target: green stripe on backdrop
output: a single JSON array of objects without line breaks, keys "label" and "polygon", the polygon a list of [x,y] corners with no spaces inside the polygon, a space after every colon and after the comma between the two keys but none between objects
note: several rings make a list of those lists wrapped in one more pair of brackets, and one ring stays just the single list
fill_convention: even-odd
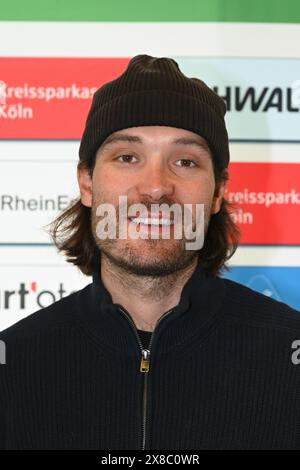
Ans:
[{"label": "green stripe on backdrop", "polygon": [[172,0],[67,0],[0,0],[0,20],[6,21],[10,20],[37,21],[134,21],[138,22],[149,21],[167,21],[171,22],[182,21],[265,22],[300,23],[300,0]]}]

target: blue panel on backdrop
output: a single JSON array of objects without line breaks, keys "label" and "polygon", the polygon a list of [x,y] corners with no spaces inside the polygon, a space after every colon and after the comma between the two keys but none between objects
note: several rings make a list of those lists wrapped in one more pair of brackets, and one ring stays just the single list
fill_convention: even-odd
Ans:
[{"label": "blue panel on backdrop", "polygon": [[283,302],[289,305],[300,312],[300,267],[254,267],[240,266],[238,267],[231,267],[229,272],[224,273],[222,277],[227,278],[245,285],[276,300]]}]

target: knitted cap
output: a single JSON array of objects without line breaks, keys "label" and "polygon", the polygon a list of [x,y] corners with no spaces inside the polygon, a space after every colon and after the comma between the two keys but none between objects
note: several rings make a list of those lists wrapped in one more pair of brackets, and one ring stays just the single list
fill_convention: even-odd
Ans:
[{"label": "knitted cap", "polygon": [[125,71],[116,79],[106,83],[94,93],[92,104],[87,117],[86,124],[79,150],[79,158],[91,164],[99,147],[106,138],[115,131],[131,127],[159,125],[180,128],[191,131],[205,138],[213,154],[215,164],[221,169],[227,167],[229,162],[229,152],[228,137],[224,120],[226,109],[225,102],[200,79],[187,77],[180,70],[176,61],[170,58],[159,58],[146,55],[137,55],[131,59]]}]

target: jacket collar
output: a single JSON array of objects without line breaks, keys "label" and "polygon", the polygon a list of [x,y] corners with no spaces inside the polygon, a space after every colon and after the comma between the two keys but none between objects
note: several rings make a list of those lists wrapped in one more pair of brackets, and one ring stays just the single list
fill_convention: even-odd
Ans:
[{"label": "jacket collar", "polygon": [[[189,344],[204,337],[208,328],[221,315],[217,315],[219,311],[225,295],[225,286],[223,281],[220,277],[211,278],[206,275],[199,260],[196,268],[184,286],[181,295],[178,305],[160,318],[152,335],[151,350],[158,348],[161,354],[183,349]],[[137,335],[137,329],[129,313],[125,311],[128,315],[122,313],[118,304],[113,303],[111,295],[103,284],[100,273],[101,256],[94,261],[93,274],[93,282],[78,292],[77,312],[80,321],[90,336],[98,343],[112,351],[127,355],[132,355],[140,351]]]}]

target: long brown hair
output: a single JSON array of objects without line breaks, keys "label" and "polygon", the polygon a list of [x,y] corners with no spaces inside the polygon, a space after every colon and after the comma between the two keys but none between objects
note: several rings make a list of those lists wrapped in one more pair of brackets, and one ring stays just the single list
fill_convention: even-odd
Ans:
[{"label": "long brown hair", "polygon": [[[93,236],[91,222],[91,208],[84,206],[79,198],[72,201],[69,206],[54,219],[48,226],[48,232],[58,250],[66,256],[68,262],[72,263],[78,267],[85,275],[92,275],[93,263],[99,253],[99,249],[96,244]],[[237,250],[240,235],[240,231],[232,219],[231,214],[234,209],[234,205],[223,198],[219,212],[211,216],[203,247],[199,252],[199,257],[207,275],[212,276],[216,276],[223,270],[228,270],[226,263]],[[216,192],[221,182],[228,180],[228,173],[227,169],[219,170],[214,163],[214,173],[216,184]],[[95,163],[95,158],[90,167],[83,161],[79,162],[78,167],[87,169],[92,176]]]}]

